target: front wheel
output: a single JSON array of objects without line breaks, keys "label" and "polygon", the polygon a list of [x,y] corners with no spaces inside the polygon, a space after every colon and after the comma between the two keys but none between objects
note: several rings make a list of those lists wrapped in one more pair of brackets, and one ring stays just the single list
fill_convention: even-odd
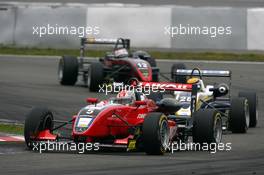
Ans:
[{"label": "front wheel", "polygon": [[146,154],[153,155],[160,155],[165,153],[167,148],[169,144],[169,127],[167,119],[167,117],[161,113],[155,112],[153,113],[149,113],[145,118],[142,131],[143,133],[143,143]]},{"label": "front wheel", "polygon": [[103,82],[104,78],[104,70],[103,65],[99,62],[95,62],[91,64],[89,69],[88,76],[88,85],[91,92],[98,92],[99,88],[99,84],[100,86]]},{"label": "front wheel", "polygon": [[152,92],[152,91],[147,95],[146,95],[148,99],[151,99],[155,102],[157,102],[163,99],[163,93],[159,92]]},{"label": "front wheel", "polygon": [[256,92],[239,92],[239,97],[244,97],[248,100],[249,110],[250,121],[249,122],[249,127],[256,127],[258,120],[258,113],[257,109],[258,101],[257,97]]},{"label": "front wheel", "polygon": [[152,68],[152,82],[158,82],[159,80],[159,69],[157,68]]},{"label": "front wheel", "polygon": [[40,107],[35,107],[27,114],[25,122],[24,131],[24,136],[26,144],[28,148],[32,148],[33,147],[32,142],[34,142],[34,137],[38,137],[37,136],[39,132],[47,129],[51,130],[52,129],[54,124],[53,121],[53,115],[49,109]]},{"label": "front wheel", "polygon": [[152,67],[156,67],[157,65],[156,60],[154,58],[150,57],[146,58],[146,60],[150,65]]}]

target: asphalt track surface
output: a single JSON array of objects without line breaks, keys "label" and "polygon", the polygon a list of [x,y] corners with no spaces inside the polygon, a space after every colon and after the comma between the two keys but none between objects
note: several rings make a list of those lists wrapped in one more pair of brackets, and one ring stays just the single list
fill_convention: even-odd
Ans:
[{"label": "asphalt track surface", "polygon": [[[153,5],[157,6],[164,5],[170,5],[191,6],[212,6],[239,7],[263,7],[264,5],[264,0],[161,0],[110,0],[60,0],[14,0],[14,2],[27,3],[32,3],[30,2],[37,3],[74,3],[95,4],[119,4],[117,3],[126,4],[132,4],[149,5]],[[7,2],[7,0],[0,0],[0,3]]]},{"label": "asphalt track surface", "polygon": [[[39,153],[26,150],[23,143],[12,143],[0,144],[0,164],[1,174],[46,174],[50,173],[55,174],[264,174],[264,123],[263,116],[264,88],[263,68],[264,64],[213,63],[195,62],[186,62],[188,67],[193,67],[221,69],[231,69],[233,74],[232,83],[233,94],[243,90],[253,90],[257,92],[259,97],[259,114],[260,120],[257,128],[250,128],[247,134],[232,134],[224,135],[223,142],[232,142],[232,150],[218,152],[214,154],[202,151],[187,151],[177,152],[173,154],[169,153],[163,156],[147,156],[143,153],[137,152],[133,153],[121,152],[103,152],[79,154],[73,152]],[[5,56],[0,56],[0,118],[23,121],[26,113],[34,106],[40,105],[49,107],[55,114],[56,119],[67,119],[71,115],[78,111],[80,107],[85,105],[85,98],[99,96],[100,99],[105,98],[104,94],[91,93],[79,83],[73,87],[59,85],[56,77],[58,59],[48,58],[44,58]],[[165,72],[172,63],[170,62],[159,62],[158,66]]]}]

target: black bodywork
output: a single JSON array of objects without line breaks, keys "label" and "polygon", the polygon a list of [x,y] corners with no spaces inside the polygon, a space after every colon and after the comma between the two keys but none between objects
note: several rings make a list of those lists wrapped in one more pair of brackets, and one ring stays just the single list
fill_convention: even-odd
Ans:
[{"label": "black bodywork", "polygon": [[[249,126],[250,127],[256,127],[257,113],[256,115],[257,107],[257,97],[255,92],[239,92],[238,96],[231,96],[231,77],[232,73],[228,70],[202,70],[195,68],[191,70],[183,69],[179,69],[174,72],[170,72],[175,76],[173,77],[185,76],[185,79],[193,77],[199,77],[201,80],[203,77],[216,78],[225,78],[229,79],[227,84],[224,83],[216,84],[208,90],[212,92],[213,98],[210,98],[210,100],[204,100],[197,98],[194,100],[193,96],[196,94],[196,96],[198,91],[192,92],[191,109],[191,116],[192,116],[194,111],[200,110],[211,109],[215,110],[221,114],[222,128],[223,131],[231,131],[237,133],[246,133]],[[187,117],[178,116],[174,119],[178,122],[176,123],[181,123],[186,126],[183,128],[191,128],[193,120],[192,117]],[[193,105],[193,103],[199,103],[203,104],[198,108],[200,109],[195,109],[196,105]],[[187,134],[191,131],[187,129]],[[199,90],[199,84],[198,87]]]}]

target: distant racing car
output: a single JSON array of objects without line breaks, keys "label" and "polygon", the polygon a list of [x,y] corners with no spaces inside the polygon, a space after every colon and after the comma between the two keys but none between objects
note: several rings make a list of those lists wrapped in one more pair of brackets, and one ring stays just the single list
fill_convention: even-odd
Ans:
[{"label": "distant racing car", "polygon": [[[122,83],[126,83],[131,77],[134,77],[141,81],[158,81],[159,77],[159,70],[156,66],[156,61],[147,52],[138,50],[131,53],[129,53],[130,47],[130,40],[121,38],[115,39],[104,39],[86,38],[82,38],[81,41],[80,56],[79,58],[72,56],[62,56],[59,62],[58,75],[60,84],[65,85],[74,85],[77,81],[79,76],[85,84],[89,87],[90,91],[94,91],[94,92],[99,90],[99,85],[106,83],[106,84],[110,84],[114,82]],[[107,52],[105,56],[96,61],[89,59],[85,59],[85,48],[87,44],[102,45],[114,45],[112,52]]]}]

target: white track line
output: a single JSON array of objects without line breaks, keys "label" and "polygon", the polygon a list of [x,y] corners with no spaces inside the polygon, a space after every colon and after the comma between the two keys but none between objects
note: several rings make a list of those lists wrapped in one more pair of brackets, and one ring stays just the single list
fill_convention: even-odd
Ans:
[{"label": "white track line", "polygon": [[251,61],[253,62],[245,61],[215,61],[211,60],[213,61],[201,60],[176,60],[178,59],[174,60],[160,59],[156,61],[159,62],[178,62],[193,63],[199,63],[214,64],[245,64],[250,65],[248,64],[255,65],[264,64],[264,62],[257,62]]},{"label": "white track line", "polygon": [[24,141],[24,137],[22,136],[9,136],[11,137],[19,140]]}]

